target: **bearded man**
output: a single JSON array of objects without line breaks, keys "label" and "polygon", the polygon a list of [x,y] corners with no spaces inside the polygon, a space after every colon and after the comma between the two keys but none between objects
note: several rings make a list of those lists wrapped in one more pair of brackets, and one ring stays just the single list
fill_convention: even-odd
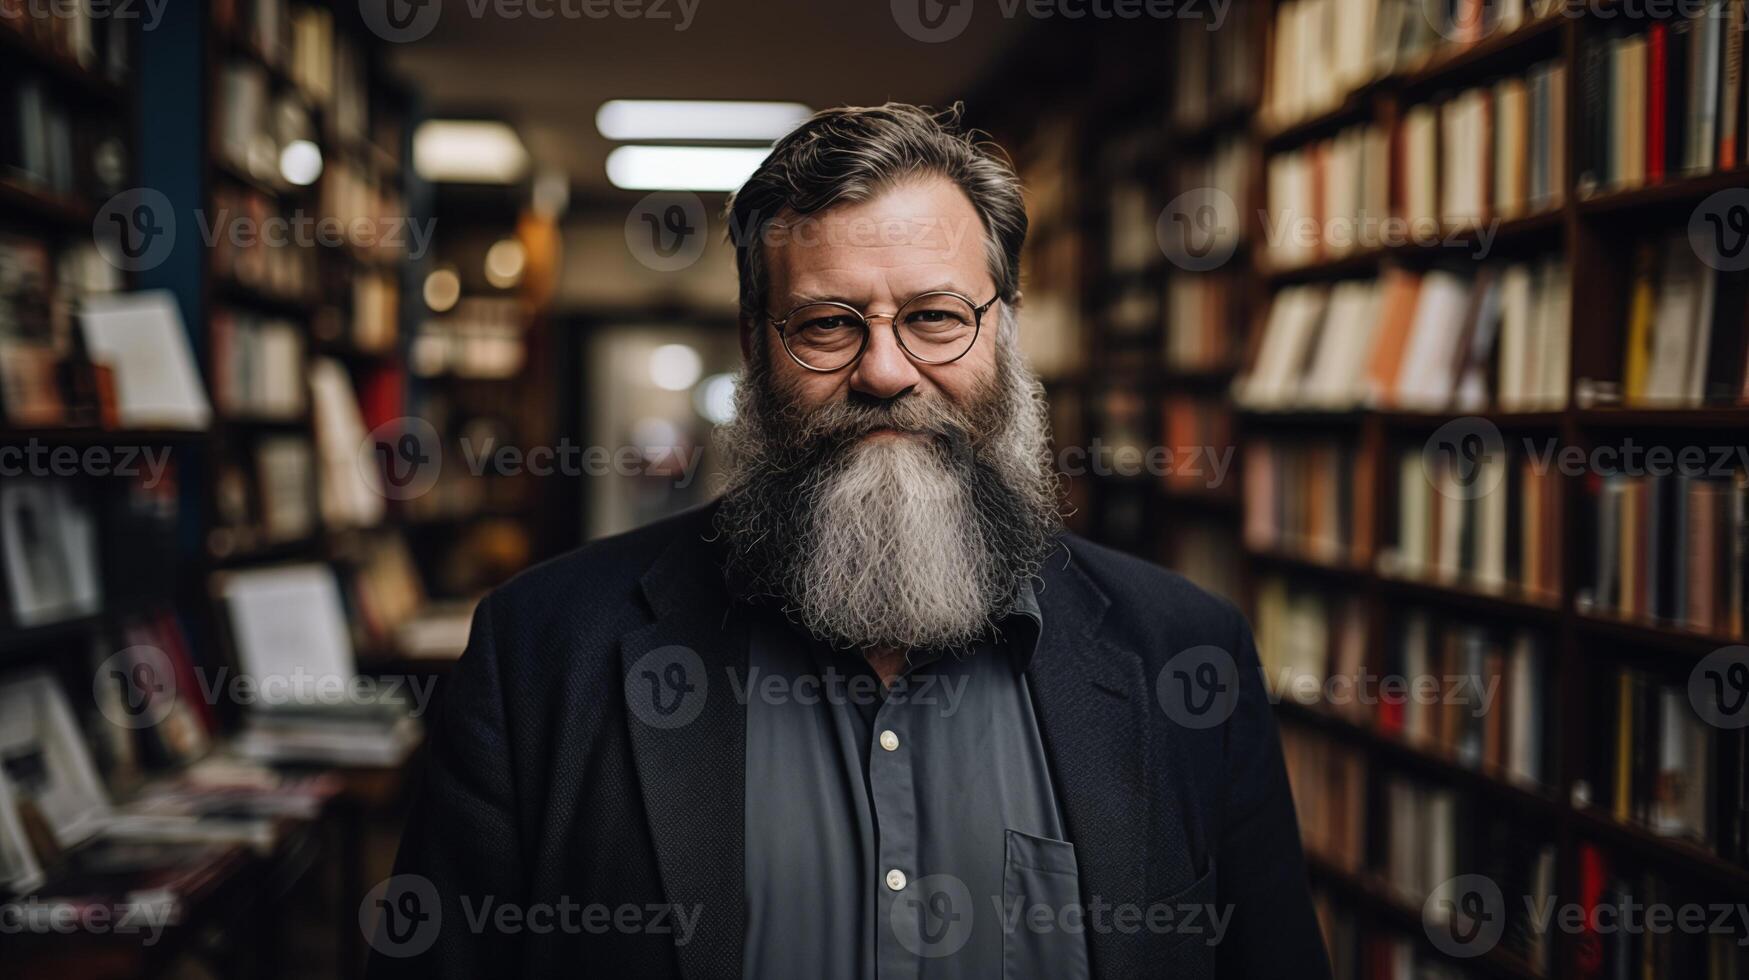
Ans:
[{"label": "bearded man", "polygon": [[1168,572],[1063,532],[1043,392],[1018,352],[1019,260],[1027,224],[1018,180],[998,154],[958,130],[957,117],[895,104],[820,112],[782,140],[733,198],[745,367],[734,421],[721,432],[727,485],[715,504],[585,548],[522,575],[484,600],[429,744],[428,766],[393,878],[378,886],[373,968],[383,976],[584,975],[707,978],[1328,977],[1279,744],[1248,627],[1233,607]]}]

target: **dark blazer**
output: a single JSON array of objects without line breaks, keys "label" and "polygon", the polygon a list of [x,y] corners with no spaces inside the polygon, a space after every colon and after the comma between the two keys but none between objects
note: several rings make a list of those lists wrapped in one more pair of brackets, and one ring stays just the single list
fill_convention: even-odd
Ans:
[{"label": "dark blazer", "polygon": [[[716,978],[740,975],[746,910],[743,876],[744,710],[724,672],[746,664],[747,647],[730,607],[707,507],[587,546],[524,573],[486,598],[476,613],[469,647],[447,685],[395,871],[389,889],[399,944],[373,936],[372,974],[379,977],[579,976]],[[1067,535],[1042,572],[1043,634],[1027,675],[1087,903],[1201,905],[1233,909],[1224,939],[1141,930],[1089,932],[1091,966],[1096,977],[1308,979],[1330,975],[1313,909],[1278,737],[1248,627],[1234,606],[1153,565]],[[1227,722],[1199,730],[1179,725],[1163,710],[1156,683],[1172,655],[1203,644],[1229,651],[1238,664],[1238,704]],[[655,728],[628,709],[627,669],[651,650],[678,645],[696,652],[710,673],[699,716],[680,727]],[[613,928],[606,915],[670,903],[699,912],[695,930],[683,945],[671,930]],[[595,919],[574,911],[569,930],[547,916],[595,905]],[[497,918],[547,906],[527,923]]]}]

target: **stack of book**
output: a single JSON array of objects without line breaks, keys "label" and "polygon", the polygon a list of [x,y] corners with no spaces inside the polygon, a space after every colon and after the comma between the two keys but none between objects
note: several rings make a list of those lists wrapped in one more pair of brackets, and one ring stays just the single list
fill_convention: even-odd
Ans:
[{"label": "stack of book", "polygon": [[1742,65],[1745,16],[1743,0],[1708,0],[1699,12],[1646,24],[1642,19],[1621,19],[1584,37],[1579,57],[1580,113],[1578,151],[1581,162],[1579,189],[1582,194],[1628,189],[1680,177],[1739,167],[1744,161],[1745,113],[1749,106],[1743,92]]},{"label": "stack of book", "polygon": [[1602,743],[1609,751],[1600,754],[1602,767],[1595,775],[1598,803],[1617,821],[1641,825],[1661,836],[1680,838],[1699,845],[1738,865],[1749,864],[1749,779],[1744,730],[1719,729],[1705,723],[1693,709],[1687,684],[1665,683],[1639,670],[1619,665],[1611,672],[1613,695],[1598,727]]},{"label": "stack of book", "polygon": [[1440,103],[1416,105],[1406,112],[1400,134],[1400,199],[1406,219],[1453,228],[1478,227],[1496,218],[1509,219],[1560,207],[1566,168],[1566,75],[1564,65],[1554,62],[1534,67],[1524,75],[1463,91]]},{"label": "stack of book", "polygon": [[1494,405],[1513,412],[1565,405],[1568,373],[1569,298],[1566,265],[1558,257],[1538,262],[1483,267],[1470,277],[1437,269],[1424,273],[1392,268],[1380,279],[1285,288],[1274,297],[1254,363],[1241,380],[1237,394],[1241,404],[1260,409],[1377,407],[1433,411],[1455,408],[1475,412]]},{"label": "stack of book", "polygon": [[1306,852],[1314,858],[1351,874],[1359,874],[1367,867],[1368,819],[1368,761],[1366,756],[1325,735],[1304,729],[1290,729],[1283,731],[1282,744]]},{"label": "stack of book", "polygon": [[1749,402],[1749,388],[1745,388],[1745,367],[1739,356],[1749,304],[1749,273],[1718,271],[1702,263],[1686,234],[1666,239],[1662,244],[1643,242],[1636,252],[1632,287],[1627,312],[1620,400],[1627,405],[1666,408]]},{"label": "stack of book", "polygon": [[1269,156],[1266,172],[1266,219],[1267,262],[1273,269],[1288,269],[1381,246],[1388,219],[1397,213],[1392,208],[1393,175],[1390,131],[1382,125],[1370,123],[1348,127],[1336,135]]},{"label": "stack of book", "polygon": [[1594,516],[1593,581],[1581,600],[1591,608],[1639,621],[1673,625],[1710,635],[1744,637],[1746,553],[1749,543],[1749,477],[1740,471],[1733,477],[1615,472],[1588,482]]},{"label": "stack of book", "polygon": [[[1742,923],[1730,922],[1701,929],[1663,928],[1608,928],[1613,911],[1623,909],[1715,909],[1731,906],[1715,903],[1712,896],[1673,884],[1662,874],[1613,861],[1610,855],[1593,844],[1580,844],[1578,859],[1577,903],[1583,911],[1582,930],[1575,941],[1575,960],[1584,965],[1578,976],[1589,978],[1633,976],[1656,977],[1737,978],[1749,967],[1749,954],[1744,953]],[[1716,910],[1705,913],[1718,922]]]},{"label": "stack of book", "polygon": [[1546,639],[1525,628],[1506,631],[1438,616],[1416,607],[1396,618],[1381,666],[1382,675],[1407,680],[1409,696],[1379,701],[1374,722],[1379,732],[1431,750],[1456,762],[1534,788],[1547,785],[1554,770],[1557,715],[1549,681],[1551,666]]},{"label": "stack of book", "polygon": [[1397,540],[1381,557],[1381,565],[1400,576],[1463,585],[1486,591],[1511,590],[1551,605],[1560,597],[1561,474],[1527,454],[1516,458],[1484,447],[1472,458],[1456,447],[1450,452],[1413,449],[1400,454],[1397,470]]},{"label": "stack of book", "polygon": [[1370,560],[1372,543],[1369,532],[1373,504],[1370,484],[1371,458],[1351,445],[1335,440],[1253,441],[1243,448],[1244,490],[1243,536],[1247,547],[1259,551],[1284,553],[1327,564],[1361,564]]}]

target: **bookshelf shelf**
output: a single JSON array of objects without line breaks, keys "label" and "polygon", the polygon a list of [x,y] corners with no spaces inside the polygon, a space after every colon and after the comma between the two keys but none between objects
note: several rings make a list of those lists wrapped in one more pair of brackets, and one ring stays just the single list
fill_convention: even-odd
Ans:
[{"label": "bookshelf shelf", "polygon": [[1536,61],[1555,57],[1560,54],[1561,29],[1568,18],[1557,12],[1533,20],[1508,33],[1494,35],[1464,47],[1442,53],[1435,52],[1424,65],[1402,73],[1398,81],[1402,94],[1414,98],[1424,97],[1442,88],[1473,85],[1499,73],[1521,69]]},{"label": "bookshelf shelf", "polygon": [[1340,104],[1304,118],[1272,126],[1266,124],[1256,132],[1265,152],[1272,153],[1282,151],[1338,131],[1350,125],[1367,121],[1372,117],[1372,97],[1391,83],[1389,77],[1382,77],[1360,86],[1349,92]]},{"label": "bookshelf shelf", "polygon": [[206,430],[168,429],[110,429],[83,427],[17,429],[0,427],[0,445],[13,445],[39,443],[55,446],[171,446],[197,444],[207,441],[212,434]]},{"label": "bookshelf shelf", "polygon": [[1619,617],[1597,610],[1575,614],[1579,631],[1588,638],[1613,642],[1625,646],[1687,657],[1698,658],[1724,647],[1749,645],[1749,638],[1733,638],[1710,635],[1685,629],[1673,624],[1653,623]]},{"label": "bookshelf shelf", "polygon": [[261,312],[302,319],[313,316],[320,304],[316,297],[302,297],[276,294],[232,279],[218,280],[214,285],[215,296],[224,302],[249,308]]},{"label": "bookshelf shelf", "polygon": [[1342,255],[1301,264],[1266,268],[1264,276],[1274,286],[1364,277],[1375,274],[1380,263],[1391,250],[1381,247],[1370,247],[1354,250]]},{"label": "bookshelf shelf", "polygon": [[[97,211],[96,205],[78,198],[58,193],[9,178],[0,177],[0,224],[21,224],[54,232],[89,233]],[[0,36],[4,36],[5,30],[0,28]]]},{"label": "bookshelf shelf", "polygon": [[1678,178],[1661,183],[1629,189],[1600,191],[1578,200],[1577,211],[1581,216],[1590,218],[1615,217],[1633,218],[1646,216],[1649,211],[1693,206],[1717,191],[1742,187],[1749,183],[1749,168],[1740,168]]},{"label": "bookshelf shelf", "polygon": [[1575,414],[1579,426],[1587,428],[1727,429],[1740,432],[1749,431],[1749,407],[1718,407],[1716,408],[1682,409],[1600,408],[1577,410]]},{"label": "bookshelf shelf", "polygon": [[1438,581],[1407,576],[1378,574],[1376,578],[1382,592],[1401,598],[1446,605],[1483,613],[1552,624],[1558,621],[1562,611],[1556,602],[1507,586],[1490,590],[1455,581]]},{"label": "bookshelf shelf", "polygon": [[1508,779],[1503,775],[1464,764],[1434,748],[1417,746],[1326,710],[1283,697],[1276,702],[1277,713],[1288,723],[1311,727],[1365,747],[1398,768],[1411,770],[1440,782],[1487,794],[1501,805],[1544,823],[1559,820],[1564,808],[1551,791]]},{"label": "bookshelf shelf", "polygon": [[1187,491],[1162,485],[1159,491],[1163,498],[1172,505],[1201,510],[1235,514],[1240,510],[1240,502],[1237,496],[1231,493],[1207,491]]},{"label": "bookshelf shelf", "polygon": [[1660,836],[1645,828],[1621,822],[1595,808],[1581,807],[1572,809],[1572,818],[1580,834],[1600,839],[1611,845],[1629,850],[1648,863],[1679,868],[1684,875],[1738,895],[1749,894],[1749,869],[1729,864],[1713,853],[1684,840]]},{"label": "bookshelf shelf", "polygon": [[1245,553],[1251,559],[1283,571],[1335,578],[1352,582],[1369,582],[1375,577],[1368,569],[1358,565],[1334,563],[1327,560],[1279,548],[1272,549],[1247,546]]},{"label": "bookshelf shelf", "polygon": [[117,111],[124,110],[129,104],[131,96],[125,87],[85,67],[68,55],[49,49],[27,37],[15,27],[18,22],[14,13],[0,20],[0,54],[45,74],[56,83],[58,93],[73,96],[86,103]]}]

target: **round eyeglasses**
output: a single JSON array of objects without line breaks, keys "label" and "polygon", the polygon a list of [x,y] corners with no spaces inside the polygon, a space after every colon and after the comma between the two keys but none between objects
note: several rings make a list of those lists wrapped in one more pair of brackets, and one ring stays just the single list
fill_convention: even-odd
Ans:
[{"label": "round eyeglasses", "polygon": [[950,291],[931,291],[912,297],[894,314],[864,314],[853,306],[831,300],[800,305],[782,318],[771,321],[790,357],[807,370],[824,373],[840,370],[856,362],[867,348],[872,319],[889,318],[898,345],[915,361],[937,365],[951,363],[971,350],[981,329],[982,316],[1000,299],[999,295],[979,306],[966,296]]}]

